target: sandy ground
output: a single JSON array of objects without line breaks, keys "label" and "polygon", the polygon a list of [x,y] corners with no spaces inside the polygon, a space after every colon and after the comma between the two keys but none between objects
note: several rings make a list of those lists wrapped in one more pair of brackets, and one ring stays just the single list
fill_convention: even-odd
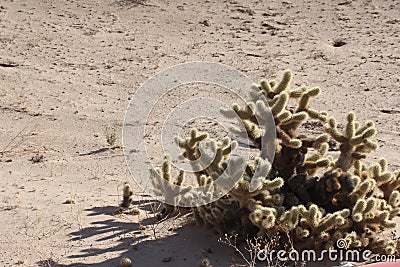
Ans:
[{"label": "sandy ground", "polygon": [[[105,129],[115,127],[119,136],[130,97],[141,84],[156,72],[175,64],[195,60],[206,60],[224,63],[240,70],[256,81],[265,77],[279,77],[284,69],[290,68],[295,72],[295,85],[308,84],[321,86],[325,91],[314,102],[314,106],[328,111],[342,121],[348,111],[354,110],[362,121],[373,119],[379,130],[378,136],[381,148],[369,158],[387,157],[391,170],[400,168],[400,98],[399,94],[400,78],[400,2],[395,0],[357,1],[275,1],[209,1],[179,0],[175,1],[91,0],[81,1],[37,0],[1,0],[0,8],[0,266],[117,266],[122,255],[130,257],[136,266],[194,266],[204,257],[208,257],[214,266],[229,266],[240,259],[231,249],[217,242],[217,238],[212,232],[193,226],[182,228],[179,220],[156,226],[150,215],[114,215],[121,199],[122,182],[132,180],[125,164],[122,149],[108,149],[105,136]],[[62,204],[68,199],[73,199],[75,204]]]}]

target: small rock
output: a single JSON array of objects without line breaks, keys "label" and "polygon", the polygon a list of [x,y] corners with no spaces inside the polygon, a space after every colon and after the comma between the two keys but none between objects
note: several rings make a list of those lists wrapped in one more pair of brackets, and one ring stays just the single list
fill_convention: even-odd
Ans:
[{"label": "small rock", "polygon": [[75,200],[73,199],[68,198],[68,199],[65,200],[64,204],[75,204]]},{"label": "small rock", "polygon": [[347,44],[344,40],[336,40],[333,42],[333,46],[335,47],[339,47],[343,46]]},{"label": "small rock", "polygon": [[32,161],[32,163],[40,163],[44,161],[44,155],[38,153],[36,154],[35,155],[31,157],[30,161]]},{"label": "small rock", "polygon": [[207,20],[206,20],[199,22],[199,23],[207,27],[211,26],[210,25],[210,22]]},{"label": "small rock", "polygon": [[172,260],[171,257],[166,257],[161,260],[164,262],[170,262]]},{"label": "small rock", "polygon": [[128,267],[132,266],[132,262],[131,259],[130,259],[126,257],[125,257],[121,259],[120,262],[120,266],[123,267]]}]

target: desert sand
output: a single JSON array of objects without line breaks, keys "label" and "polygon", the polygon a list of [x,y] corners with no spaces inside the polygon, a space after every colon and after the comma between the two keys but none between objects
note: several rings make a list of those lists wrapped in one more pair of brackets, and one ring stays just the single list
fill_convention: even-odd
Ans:
[{"label": "desert sand", "polygon": [[[117,214],[117,210],[121,200],[122,186],[125,181],[134,182],[125,164],[121,141],[121,133],[125,112],[132,96],[140,85],[157,72],[175,64],[197,60],[220,62],[238,69],[255,81],[265,78],[279,78],[285,69],[293,69],[295,85],[320,86],[324,92],[313,101],[314,107],[326,110],[342,122],[348,111],[354,111],[361,121],[372,120],[377,124],[380,148],[369,159],[387,158],[391,170],[400,169],[400,75],[400,2],[395,0],[317,1],[259,1],[229,0],[225,1],[191,0],[164,1],[158,0],[88,0],[84,1],[36,0],[1,0],[0,6],[0,266],[118,266],[121,257],[130,257],[135,266],[195,266],[206,256],[214,266],[229,266],[242,260],[231,248],[217,242],[217,237],[212,231],[192,225],[180,227],[186,219],[173,220],[163,224],[155,224],[154,218],[143,209],[139,215]],[[118,138],[115,149],[106,143],[105,132],[115,127]],[[145,201],[138,188],[134,196],[137,203]],[[174,104],[175,98],[169,97],[166,102]]]}]

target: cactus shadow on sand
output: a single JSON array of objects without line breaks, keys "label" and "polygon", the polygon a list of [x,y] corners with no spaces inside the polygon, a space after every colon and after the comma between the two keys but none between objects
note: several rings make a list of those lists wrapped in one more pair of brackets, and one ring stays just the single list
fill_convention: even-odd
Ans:
[{"label": "cactus shadow on sand", "polygon": [[[96,266],[102,267],[111,266],[118,266],[121,259],[125,257],[129,258],[133,261],[133,266],[158,266],[169,263],[176,267],[195,266],[204,258],[208,258],[216,266],[229,266],[233,263],[244,264],[233,250],[225,245],[217,242],[218,236],[212,231],[192,225],[185,225],[185,227],[178,227],[169,232],[168,236],[161,236],[155,240],[150,231],[142,232],[138,229],[142,226],[149,228],[153,224],[157,222],[155,217],[149,217],[142,220],[138,223],[132,222],[124,222],[117,218],[113,214],[118,207],[112,206],[105,207],[95,207],[87,210],[91,212],[88,216],[103,218],[103,220],[94,220],[91,225],[80,230],[70,233],[71,237],[71,241],[79,241],[86,242],[90,240],[85,248],[74,252],[66,257],[76,262],[69,264],[60,264],[54,261],[38,262],[39,266],[57,266],[61,267]],[[90,258],[92,257],[98,259],[106,259],[94,262]],[[114,255],[118,252],[118,256],[109,256],[110,253]],[[115,245],[110,247],[110,241]],[[93,246],[89,245],[93,240]]]}]

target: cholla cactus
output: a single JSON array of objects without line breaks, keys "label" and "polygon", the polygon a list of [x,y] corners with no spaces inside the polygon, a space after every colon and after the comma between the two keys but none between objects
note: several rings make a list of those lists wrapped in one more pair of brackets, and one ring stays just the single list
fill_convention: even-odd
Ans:
[{"label": "cholla cactus", "polygon": [[[311,99],[320,94],[321,89],[304,87],[292,89],[290,84],[292,79],[292,71],[286,71],[281,82],[263,80],[257,85],[252,86],[250,92],[251,100],[244,107],[234,104],[231,109],[220,111],[229,118],[238,117],[243,128],[231,131],[236,135],[246,138],[260,151],[258,156],[246,163],[241,174],[230,169],[229,176],[239,176],[236,182],[226,195],[206,205],[190,208],[198,222],[214,228],[221,234],[233,231],[239,231],[245,236],[251,235],[260,236],[283,233],[288,233],[298,241],[307,241],[315,249],[333,248],[339,239],[344,239],[351,248],[363,249],[367,248],[378,253],[394,254],[398,245],[395,241],[382,239],[378,236],[383,230],[396,227],[395,217],[400,215],[400,172],[390,172],[384,159],[369,166],[362,162],[370,152],[377,149],[378,145],[375,139],[376,129],[372,120],[363,125],[357,121],[354,113],[350,112],[341,131],[336,119],[328,116],[327,112],[316,110],[310,107]],[[208,186],[210,193],[214,192],[216,179],[228,170],[232,152],[238,145],[227,137],[219,142],[208,138],[208,133],[200,133],[194,129],[186,139],[177,138],[177,145],[183,149],[183,157],[207,167],[195,171],[197,182],[200,186]],[[158,173],[163,182],[154,181],[155,190],[161,194],[173,189],[173,184],[182,185],[184,181],[182,170],[174,184],[171,179],[171,170],[167,157]],[[303,134],[298,133],[303,124],[310,120],[318,120],[323,126],[319,135]],[[275,158],[271,163],[267,156],[269,151],[262,145],[271,130],[275,132]],[[199,197],[188,185],[178,190],[185,190],[185,197],[193,200]],[[329,152],[329,144],[332,140],[340,144],[340,154],[336,155]],[[215,157],[208,157],[204,147],[206,143]],[[167,205],[167,213],[176,211],[175,205]],[[294,109],[287,106],[290,101],[298,101]],[[275,129],[269,129],[272,121],[275,125]],[[179,199],[172,203],[179,204]]]},{"label": "cholla cactus", "polygon": [[130,205],[132,201],[132,197],[133,193],[131,186],[128,182],[126,182],[124,183],[123,192],[123,199],[121,205],[123,207],[128,208]]},{"label": "cholla cactus", "polygon": [[335,118],[330,118],[328,122],[325,127],[326,132],[336,141],[340,143],[340,150],[341,154],[335,163],[335,166],[345,171],[349,170],[354,164],[355,161],[365,158],[367,153],[377,149],[378,145],[376,141],[372,138],[376,134],[376,130],[372,121],[367,122],[364,126],[360,126],[360,123],[356,121],[356,117],[354,113],[350,112],[347,117],[347,123],[343,132],[340,132],[337,128],[337,123]]}]

